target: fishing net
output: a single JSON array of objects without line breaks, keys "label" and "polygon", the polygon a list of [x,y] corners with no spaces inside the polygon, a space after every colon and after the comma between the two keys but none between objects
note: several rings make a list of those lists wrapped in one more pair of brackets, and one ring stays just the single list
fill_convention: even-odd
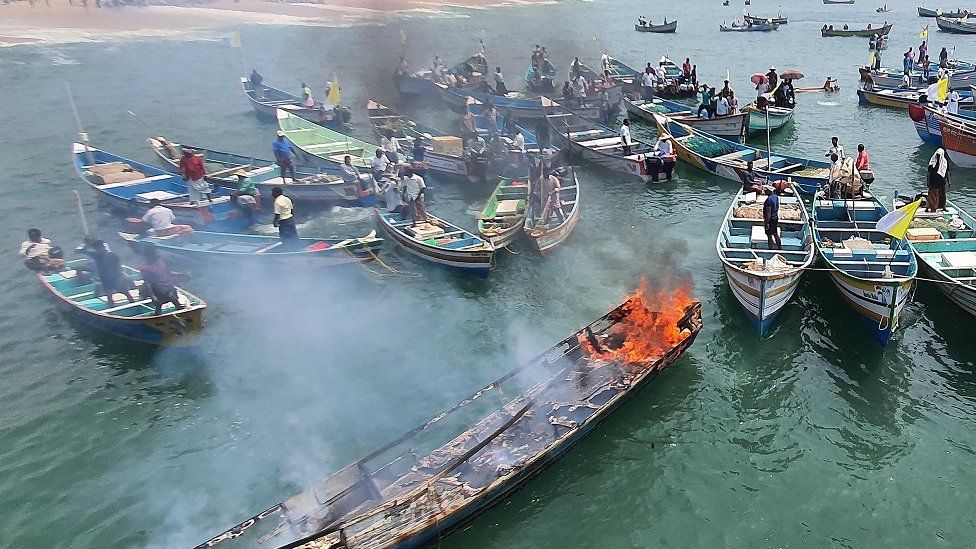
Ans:
[{"label": "fishing net", "polygon": [[[762,203],[754,203],[741,206],[735,209],[733,213],[735,218],[744,219],[763,219],[762,207]],[[797,221],[801,220],[801,214],[799,206],[792,204],[782,204],[779,209],[778,220]]]},{"label": "fishing net", "polygon": [[735,152],[737,147],[730,143],[725,143],[702,137],[696,135],[690,137],[684,141],[684,145],[698,153],[704,156],[712,158]]}]

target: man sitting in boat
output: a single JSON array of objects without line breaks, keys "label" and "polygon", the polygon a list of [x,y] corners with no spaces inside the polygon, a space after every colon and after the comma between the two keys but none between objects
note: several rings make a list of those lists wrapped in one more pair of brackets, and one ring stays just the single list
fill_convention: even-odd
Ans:
[{"label": "man sitting in boat", "polygon": [[748,193],[753,192],[759,194],[763,192],[764,185],[768,183],[768,179],[754,171],[753,161],[749,160],[747,164],[745,172],[742,173],[741,177],[743,185],[743,193]]},{"label": "man sitting in boat", "polygon": [[28,240],[23,242],[20,249],[20,255],[24,257],[24,263],[30,270],[45,272],[56,271],[62,268],[65,262],[61,257],[60,247],[51,245],[50,239],[44,238],[40,230],[36,228],[32,228],[27,231]]},{"label": "man sitting in boat", "polygon": [[648,24],[647,20],[642,16],[639,16],[638,19],[638,25],[643,26],[647,26]]},{"label": "man sitting in boat", "polygon": [[172,303],[176,309],[182,309],[183,305],[179,301],[178,291],[172,281],[171,274],[167,266],[160,257],[155,246],[147,246],[144,251],[144,261],[139,265],[139,270],[144,283],[140,288],[140,296],[144,299],[151,299],[155,307],[155,315],[160,315],[165,304]]},{"label": "man sitting in boat", "polygon": [[193,228],[187,225],[182,225],[174,224],[175,216],[172,210],[161,205],[160,201],[154,198],[150,200],[150,209],[142,216],[141,221],[149,226],[148,232],[154,236],[161,237],[187,233],[193,233]]},{"label": "man sitting in boat", "polygon": [[651,176],[653,182],[659,182],[659,174],[663,171],[668,181],[672,179],[673,170],[675,166],[676,158],[673,151],[673,146],[669,138],[664,136],[660,136],[654,147],[653,156],[648,156],[646,160],[647,168]]}]

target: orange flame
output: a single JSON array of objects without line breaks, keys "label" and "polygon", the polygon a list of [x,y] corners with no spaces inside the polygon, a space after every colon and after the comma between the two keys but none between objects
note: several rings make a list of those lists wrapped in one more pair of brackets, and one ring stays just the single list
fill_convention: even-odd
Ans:
[{"label": "orange flame", "polygon": [[646,276],[641,281],[635,292],[627,296],[624,308],[624,317],[610,329],[605,339],[610,345],[604,345],[602,350],[597,351],[589,341],[582,341],[583,348],[591,357],[631,364],[640,364],[655,361],[682,340],[685,336],[677,324],[685,314],[688,306],[693,305],[691,279],[685,279],[672,284],[667,282],[659,288],[652,290]]}]

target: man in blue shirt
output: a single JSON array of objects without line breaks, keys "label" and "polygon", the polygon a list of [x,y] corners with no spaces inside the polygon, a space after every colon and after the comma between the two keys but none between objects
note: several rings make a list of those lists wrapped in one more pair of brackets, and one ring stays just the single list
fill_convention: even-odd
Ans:
[{"label": "man in blue shirt", "polygon": [[779,198],[775,191],[770,189],[763,204],[763,219],[765,232],[767,236],[768,249],[773,249],[782,250],[781,241],[778,230],[778,213],[780,202]]},{"label": "man in blue shirt", "polygon": [[280,168],[283,184],[286,173],[290,172],[293,182],[296,178],[295,171],[291,158],[291,154],[295,152],[290,142],[286,139],[283,131],[279,130],[277,133],[277,138],[273,143],[273,150],[277,164]]}]

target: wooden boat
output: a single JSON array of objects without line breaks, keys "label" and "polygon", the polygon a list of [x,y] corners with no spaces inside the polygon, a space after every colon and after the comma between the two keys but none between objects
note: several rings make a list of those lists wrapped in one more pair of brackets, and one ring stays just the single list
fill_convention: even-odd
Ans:
[{"label": "wooden boat", "polygon": [[654,124],[654,113],[664,114],[672,119],[709,134],[737,141],[744,141],[747,136],[750,120],[750,112],[746,111],[730,114],[726,116],[713,118],[701,118],[697,116],[694,108],[685,104],[658,98],[654,98],[649,101],[625,98],[624,102],[627,112],[641,119]]},{"label": "wooden boat", "polygon": [[958,121],[963,124],[976,125],[976,111],[961,109],[958,114],[951,114],[934,109],[929,105],[914,104],[909,106],[908,113],[914,124],[919,137],[926,143],[938,147],[943,147],[943,140],[941,130],[942,120],[947,118]]},{"label": "wooden boat", "polygon": [[312,268],[338,266],[365,262],[373,260],[383,241],[373,231],[361,238],[332,239],[298,238],[299,245],[289,247],[284,245],[278,236],[196,231],[191,234],[165,237],[143,236],[131,233],[118,233],[137,253],[148,246],[154,246],[162,253],[181,259],[211,263],[215,261],[257,264],[270,264]]},{"label": "wooden boat", "polygon": [[243,91],[257,113],[268,117],[275,118],[277,109],[282,109],[302,118],[330,128],[339,130],[350,129],[352,120],[351,111],[344,107],[336,108],[327,106],[318,101],[313,108],[305,107],[302,98],[279,89],[270,87],[263,84],[260,91],[255,91],[248,77],[241,77],[240,79]]},{"label": "wooden boat", "polygon": [[770,250],[763,227],[762,205],[767,196],[754,193],[743,194],[741,188],[728,210],[716,241],[716,251],[722,263],[732,292],[762,336],[794,294],[804,271],[813,261],[815,254],[809,224],[809,217],[801,198],[790,190],[780,198],[779,222],[782,250]]},{"label": "wooden boat", "polygon": [[777,30],[779,25],[762,22],[758,23],[747,22],[746,24],[740,25],[735,24],[731,25],[719,24],[719,30],[723,32],[767,32]]},{"label": "wooden boat", "polygon": [[530,187],[529,182],[500,178],[499,183],[491,195],[478,220],[478,231],[482,238],[487,241],[496,249],[504,248],[513,242],[521,232],[528,214],[528,202]]},{"label": "wooden boat", "polygon": [[484,278],[488,278],[495,248],[487,241],[459,227],[428,213],[429,221],[412,227],[409,214],[390,213],[383,209],[374,209],[378,224],[390,238],[411,253],[425,260],[461,270],[463,272]]},{"label": "wooden boat", "polygon": [[918,15],[921,17],[929,17],[933,18],[937,17],[954,18],[961,18],[972,13],[968,10],[944,11],[941,9],[931,9],[918,6]]},{"label": "wooden boat", "polygon": [[[866,90],[862,88],[857,91],[859,102],[863,104],[868,104],[880,106],[907,109],[911,105],[917,105],[921,96],[924,92],[923,90],[879,88],[871,90]],[[973,107],[973,96],[963,96],[960,102],[960,106],[965,106],[972,110]]]},{"label": "wooden boat", "polygon": [[377,146],[315,124],[279,108],[277,112],[279,127],[294,147],[299,164],[320,167],[337,167],[343,165],[345,155],[351,156],[353,165],[361,169],[369,168],[371,162],[374,157]]},{"label": "wooden boat", "polygon": [[154,198],[173,211],[175,218],[174,223],[213,230],[232,230],[243,228],[245,222],[231,202],[228,192],[223,189],[214,189],[213,202],[205,201],[195,206],[189,202],[187,185],[182,177],[152,166],[146,165],[79,143],[73,143],[72,148],[73,163],[78,174],[98,195],[101,200],[126,215],[140,217],[149,209],[149,201]]},{"label": "wooden boat", "polygon": [[888,36],[894,23],[889,23],[881,27],[861,29],[845,29],[821,28],[822,37],[871,37],[877,35]]},{"label": "wooden boat", "polygon": [[892,9],[890,8],[884,7],[880,7],[876,9],[876,13],[887,13],[892,11]]},{"label": "wooden boat", "polygon": [[640,71],[637,70],[627,65],[621,61],[611,56],[607,55],[607,59],[605,69],[610,72],[611,78],[614,82],[622,85],[625,91],[633,91],[639,89],[640,85]]},{"label": "wooden boat", "polygon": [[[907,235],[923,276],[941,282],[934,285],[958,306],[971,315],[976,316],[976,254],[976,219],[950,201],[946,201],[946,210],[938,212],[924,212],[924,196],[923,205],[917,212]],[[914,198],[896,193],[894,207],[899,208],[914,201]]]},{"label": "wooden boat", "polygon": [[637,177],[646,182],[650,181],[650,175],[645,162],[646,157],[652,153],[653,145],[635,138],[629,154],[623,150],[619,132],[562,109],[552,109],[547,116],[553,138],[564,144],[572,152],[580,155],[585,159],[610,169]]},{"label": "wooden boat", "polygon": [[943,116],[938,118],[940,123],[940,130],[944,148],[949,159],[958,166],[964,168],[976,168],[976,123],[966,123],[958,118],[948,118]]},{"label": "wooden boat", "polygon": [[756,16],[752,16],[747,13],[743,15],[743,18],[746,23],[761,24],[765,23],[767,24],[784,25],[788,24],[788,17],[781,16],[781,14],[776,17],[767,18]]},{"label": "wooden boat", "polygon": [[117,292],[113,295],[114,305],[110,306],[105,296],[97,295],[98,283],[78,271],[89,263],[87,259],[68,261],[62,270],[55,273],[37,273],[37,277],[45,288],[58,298],[61,304],[65,305],[72,315],[91,327],[119,337],[143,343],[166,346],[191,346],[197,343],[196,338],[203,326],[203,312],[207,305],[203,300],[177,287],[178,300],[183,307],[177,310],[170,302],[163,307],[160,315],[155,315],[155,308],[150,299],[142,299],[138,292],[143,283],[139,270],[122,265],[124,274],[134,283],[135,289],[128,291],[136,302],[130,303],[124,293]]},{"label": "wooden boat", "polygon": [[[269,546],[301,549],[346,548],[369,549],[424,546],[461,527],[480,512],[498,504],[567,452],[692,345],[701,327],[701,305],[683,296],[658,305],[647,303],[651,298],[639,294],[520,367],[499,378],[447,410],[342,469],[307,491],[272,506],[196,547],[204,549],[230,539],[253,547],[261,535]],[[439,430],[442,419],[461,424],[472,402],[491,413],[462,432]],[[652,323],[661,327],[639,341],[631,341],[650,331],[639,326]],[[622,357],[629,349],[644,347],[651,352],[634,352],[631,359]],[[517,387],[528,379],[532,385],[526,390]],[[501,401],[497,408],[482,398]],[[270,517],[278,526],[264,524]]]},{"label": "wooden boat", "polygon": [[968,18],[955,19],[943,17],[937,17],[936,22],[939,29],[945,32],[957,34],[976,34],[976,23],[969,22]]},{"label": "wooden boat", "polygon": [[[616,82],[609,86],[602,85],[602,81],[604,76],[602,72],[598,72],[582,63],[577,63],[575,59],[570,66],[570,75],[574,78],[578,78],[581,74],[588,83],[599,83],[599,90],[588,89],[588,95],[593,95],[589,98],[596,106],[596,98],[605,91],[607,93],[609,102],[611,109],[617,109],[623,94],[624,85]],[[550,94],[550,99],[556,100],[557,99],[554,95]],[[611,81],[613,81],[612,74],[611,75]]]},{"label": "wooden boat", "polygon": [[[400,95],[411,96],[427,95],[437,93],[434,84],[438,79],[433,69],[424,69],[403,75],[396,71],[393,76],[395,86]],[[465,82],[462,87],[470,89],[479,89],[484,85],[486,76],[490,69],[483,53],[479,52],[446,71],[454,75],[464,78]]]},{"label": "wooden boat", "polygon": [[543,58],[544,63],[538,68],[531,66],[527,69],[524,79],[527,87],[533,91],[541,93],[556,89],[555,82],[558,72],[555,67],[548,58]]},{"label": "wooden boat", "polygon": [[415,139],[420,138],[426,151],[424,157],[424,168],[446,176],[468,179],[470,169],[467,161],[463,156],[462,139],[426,125],[415,122],[370,99],[366,104],[369,119],[378,140],[387,132],[391,130],[400,142],[400,154],[406,159],[413,158],[412,147]]},{"label": "wooden boat", "polygon": [[867,325],[871,333],[882,346],[888,343],[899,324],[901,313],[909,298],[917,272],[917,263],[907,239],[896,240],[876,228],[877,221],[889,212],[878,199],[866,193],[864,197],[844,200],[827,199],[818,193],[813,202],[811,218],[815,245],[829,272],[829,276],[844,300],[854,309],[859,319]]},{"label": "wooden boat", "polygon": [[657,25],[652,24],[648,25],[635,24],[635,30],[639,32],[658,33],[675,33],[676,31],[678,21],[674,20],[663,24]]},{"label": "wooden boat", "polygon": [[[367,180],[360,184],[343,182],[338,166],[321,167],[295,166],[297,180],[282,176],[280,169],[274,161],[259,159],[249,156],[222,152],[200,147],[190,146],[203,160],[208,172],[207,180],[214,184],[233,190],[238,188],[238,173],[256,186],[262,198],[270,200],[272,188],[281,186],[288,197],[295,201],[337,205],[349,207],[372,206],[376,200],[372,183]],[[149,144],[160,160],[172,169],[178,169],[183,147],[162,137],[148,138]]]},{"label": "wooden boat", "polygon": [[[548,255],[552,250],[566,241],[578,222],[579,218],[579,207],[580,195],[578,177],[573,169],[570,177],[561,177],[561,186],[558,194],[559,200],[559,207],[563,215],[562,222],[552,216],[547,219],[543,219],[539,212],[547,207],[548,200],[547,197],[540,197],[541,206],[534,210],[530,200],[528,217],[525,223],[525,232],[543,256]],[[548,204],[551,209],[553,204]]]},{"label": "wooden boat", "polygon": [[550,106],[554,104],[550,99],[544,97],[526,98],[517,92],[511,92],[505,95],[496,95],[480,92],[467,91],[463,89],[450,87],[443,85],[437,85],[443,101],[455,112],[462,113],[473,105],[479,106],[490,100],[501,113],[511,111],[516,114],[519,120],[536,120],[545,118],[544,107]]},{"label": "wooden boat", "polygon": [[[976,84],[976,68],[969,63],[957,62],[955,67],[948,68],[950,89],[959,90],[968,90],[972,84]],[[902,85],[903,70],[883,67],[870,73],[875,86],[879,88],[897,88]],[[922,88],[928,87],[928,83],[924,76],[924,72],[919,69],[913,69],[910,74],[912,85]],[[930,70],[930,77],[938,74],[938,68]]]},{"label": "wooden boat", "polygon": [[855,0],[823,0],[823,3],[829,5],[851,4],[855,4]]},{"label": "wooden boat", "polygon": [[759,109],[754,102],[745,106],[742,110],[750,114],[748,121],[748,131],[752,134],[765,134],[767,127],[767,113],[768,115],[768,126],[771,131],[778,130],[793,120],[794,109],[790,108],[776,107],[770,104],[765,111]]},{"label": "wooden boat", "polygon": [[797,157],[774,154],[768,158],[766,151],[710,135],[670,119],[663,115],[655,115],[655,121],[660,135],[670,140],[678,157],[685,162],[705,171],[741,184],[740,171],[746,169],[748,161],[752,161],[754,170],[772,182],[783,180],[791,181],[799,187],[801,193],[811,195],[827,182],[830,167],[829,163]]}]

